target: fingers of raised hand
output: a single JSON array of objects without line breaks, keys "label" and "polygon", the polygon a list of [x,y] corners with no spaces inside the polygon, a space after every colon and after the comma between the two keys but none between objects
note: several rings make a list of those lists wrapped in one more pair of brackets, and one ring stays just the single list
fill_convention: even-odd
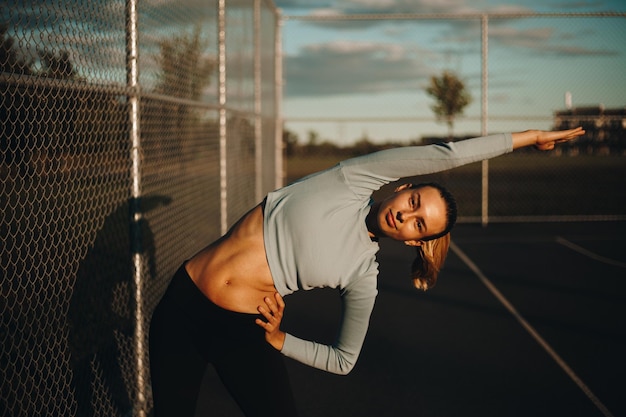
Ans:
[{"label": "fingers of raised hand", "polygon": [[281,312],[284,310],[285,306],[284,300],[280,294],[276,292],[274,295],[275,301],[278,307],[278,308]]},{"label": "fingers of raised hand", "polygon": [[258,309],[261,314],[262,314],[266,321],[265,321],[260,318],[255,319],[256,324],[263,328],[267,332],[272,332],[277,329],[280,322],[276,317],[272,315],[270,311],[260,305]]},{"label": "fingers of raised hand", "polygon": [[273,299],[269,297],[265,297],[264,299],[267,309],[271,315],[271,316],[275,316],[275,315],[278,311],[278,307],[276,303]]},{"label": "fingers of raised hand", "polygon": [[557,135],[553,138],[558,143],[567,141],[583,135],[586,132],[581,128],[583,127],[578,127],[576,128],[558,132],[553,133]]},{"label": "fingers of raised hand", "polygon": [[258,325],[262,328],[267,332],[273,332],[275,329],[275,324],[272,323],[268,321],[268,322],[261,320],[263,319],[257,318],[255,321],[257,325]]},{"label": "fingers of raised hand", "polygon": [[276,321],[280,322],[281,321],[284,308],[284,303],[281,298],[277,298],[273,299],[270,297],[265,297],[264,299],[265,305],[260,305],[257,310],[267,319],[270,324]]}]

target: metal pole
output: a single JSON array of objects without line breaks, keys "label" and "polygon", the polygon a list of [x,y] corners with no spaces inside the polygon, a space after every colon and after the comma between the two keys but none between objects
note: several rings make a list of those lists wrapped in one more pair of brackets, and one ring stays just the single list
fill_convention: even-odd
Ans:
[{"label": "metal pole", "polygon": [[283,186],[284,176],[285,178],[283,156],[284,154],[282,137],[283,135],[282,102],[283,86],[283,75],[282,36],[282,26],[283,18],[281,12],[276,10],[275,39],[275,63],[274,61],[275,70],[275,144],[274,148],[275,152],[275,188],[279,188]]},{"label": "metal pole", "polygon": [[227,140],[226,136],[227,132],[226,103],[226,44],[225,46],[226,35],[225,0],[218,0],[218,59],[219,79],[218,83],[219,95],[218,99],[219,103],[219,137],[220,159],[220,207],[221,233],[225,234],[228,228],[227,209],[227,146]]},{"label": "metal pole", "polygon": [[144,344],[145,338],[143,302],[143,286],[144,264],[142,244],[141,227],[142,214],[140,205],[142,180],[141,173],[142,164],[141,157],[139,100],[140,90],[138,71],[138,20],[136,0],[126,0],[126,54],[128,98],[131,150],[131,195],[129,207],[131,252],[133,267],[134,301],[135,310],[134,315],[135,326],[133,340],[136,370],[135,375],[135,397],[133,415],[142,417],[146,415],[146,403],[145,358],[146,354]]},{"label": "metal pole", "polygon": [[262,117],[262,99],[261,95],[262,91],[261,86],[262,81],[261,74],[262,69],[261,60],[261,9],[260,0],[255,0],[254,3],[254,124],[255,146],[255,201],[261,201],[263,192],[263,166]]},{"label": "metal pole", "polygon": [[[482,59],[481,66],[482,71],[481,90],[481,135],[485,137],[488,133],[488,14],[482,14],[481,19],[481,57]],[[481,223],[484,228],[488,223],[488,203],[489,185],[488,181],[489,167],[489,160],[482,160],[482,204]]]}]

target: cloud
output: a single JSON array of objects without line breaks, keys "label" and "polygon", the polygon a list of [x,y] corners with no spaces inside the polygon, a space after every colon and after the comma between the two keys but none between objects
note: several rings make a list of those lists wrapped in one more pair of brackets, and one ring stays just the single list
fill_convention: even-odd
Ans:
[{"label": "cloud", "polygon": [[[477,17],[480,13],[485,12],[504,14],[527,13],[534,11],[524,6],[504,4],[481,8],[477,7],[469,0],[339,0],[323,7],[315,7],[311,6],[305,16],[314,18],[303,23],[307,25],[342,31],[360,30],[369,27],[385,25],[389,20],[374,18],[378,15],[404,15],[408,14],[421,15],[454,15],[458,16],[467,15],[471,16],[472,20],[454,19],[446,21],[451,26],[460,27],[464,26],[475,27],[481,23]],[[415,24],[414,20],[396,19],[393,24],[397,27],[411,26]],[[349,20],[350,15],[372,15],[373,19],[363,19]],[[277,5],[281,7],[285,6],[289,9],[288,2],[277,1]],[[501,18],[494,23],[498,24],[506,20]],[[289,16],[287,11],[284,15]]]},{"label": "cloud", "polygon": [[520,48],[530,51],[535,54],[539,53],[541,54],[558,56],[562,57],[573,56],[612,56],[620,54],[617,50],[603,49],[596,49],[588,48],[576,45],[563,44],[553,42],[560,40],[574,40],[579,37],[572,33],[558,34],[554,28],[544,27],[545,28],[518,29],[510,27],[496,27],[490,29],[489,34],[490,40],[497,42],[505,46]]},{"label": "cloud", "polygon": [[311,8],[315,9],[318,8],[322,8],[331,7],[334,1],[330,0],[325,1],[323,0],[319,1],[315,0],[276,0],[275,3],[277,7],[282,8],[307,8],[307,9]]},{"label": "cloud", "polygon": [[[284,91],[287,98],[307,96],[311,97],[350,94],[371,94],[423,89],[423,85],[432,74],[438,73],[450,57],[466,54],[479,55],[477,48],[476,28],[462,25],[449,27],[426,49],[413,44],[388,43],[373,41],[339,41],[311,44],[301,47],[297,54],[287,55],[283,58],[287,83]],[[541,55],[548,57],[614,56],[620,53],[616,50],[586,47],[574,41],[589,34],[588,30],[564,33],[553,27],[517,28],[504,24],[490,26],[490,48],[505,48],[519,54]]]},{"label": "cloud", "polygon": [[557,2],[551,5],[557,9],[606,9],[607,7],[606,2],[599,0],[591,0],[589,1],[581,0],[579,1],[567,1]]},{"label": "cloud", "polygon": [[[57,2],[43,2],[36,0],[22,0],[6,8],[0,8],[0,22],[9,25],[9,36],[17,40],[16,44],[24,56],[35,61],[38,66],[38,50],[45,50],[56,53],[66,51],[80,74],[91,81],[124,84],[126,79],[125,11],[124,2],[105,0],[82,1],[73,8]],[[215,44],[217,35],[211,34],[212,27],[205,23],[214,21],[213,13],[203,0],[186,0],[185,7],[181,9],[180,4],[165,0],[147,0],[142,2],[139,15],[141,72],[142,77],[158,70],[155,66],[153,59],[159,51],[159,42],[182,33],[188,33],[194,24],[203,27],[212,37]]]},{"label": "cloud", "polygon": [[[511,26],[511,19],[493,19],[489,25],[489,40],[490,44],[512,49],[514,48],[521,53],[541,54],[562,57],[585,56],[615,56],[621,54],[618,49],[595,48],[580,46],[580,41],[595,35],[594,31],[590,29],[584,29],[571,32],[563,32],[554,27],[537,27],[522,29]],[[477,22],[468,22],[451,25],[443,31],[436,40],[438,45],[455,45],[459,53],[476,53],[475,49],[469,46],[477,43]]]},{"label": "cloud", "polygon": [[[505,13],[531,12],[533,5],[538,7],[542,12],[551,10],[557,12],[578,10],[579,11],[624,10],[624,3],[620,0],[575,0],[529,1],[525,2],[504,0],[499,4],[492,2],[478,2],[470,0],[325,0],[275,0],[276,5],[287,10],[292,9],[308,10],[314,12],[319,9],[331,10],[335,13],[340,14],[398,13],[473,13],[482,12]],[[523,3],[527,6],[519,5]]]},{"label": "cloud", "polygon": [[378,93],[419,88],[419,82],[429,75],[430,71],[424,64],[426,51],[408,50],[401,45],[370,42],[355,42],[340,41],[328,43],[309,45],[303,48],[298,55],[285,57],[285,71],[288,81],[285,90],[287,97],[370,93]]},{"label": "cloud", "polygon": [[467,0],[339,0],[323,2],[307,2],[303,0],[276,0],[276,5],[281,8],[289,9],[294,8],[309,9],[312,16],[363,14],[394,14],[398,13],[445,14],[453,13],[455,14],[476,13],[487,11],[501,13],[530,12],[529,8],[513,4],[507,4],[490,7],[476,7],[474,2]]},{"label": "cloud", "polygon": [[16,40],[16,45],[22,54],[35,62],[36,67],[40,66],[38,50],[53,53],[68,52],[71,61],[81,75],[91,79],[100,78],[104,81],[114,81],[123,82],[125,78],[124,64],[125,60],[124,27],[124,7],[117,2],[109,1],[100,1],[81,4],[85,7],[68,7],[54,3],[29,0],[23,0],[14,4],[9,8],[1,9],[0,22],[8,26],[10,36]]},{"label": "cloud", "polygon": [[467,0],[344,0],[334,1],[333,8],[343,14],[359,13],[363,14],[376,13],[459,13],[470,13],[478,11]]}]

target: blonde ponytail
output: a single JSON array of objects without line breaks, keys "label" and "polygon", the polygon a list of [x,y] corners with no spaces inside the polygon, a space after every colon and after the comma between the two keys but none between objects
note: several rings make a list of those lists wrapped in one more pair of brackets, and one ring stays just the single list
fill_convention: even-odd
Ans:
[{"label": "blonde ponytail", "polygon": [[425,291],[435,286],[437,281],[438,275],[444,264],[450,244],[450,232],[433,240],[423,241],[421,245],[416,247],[417,251],[417,255],[412,265],[411,272],[412,278],[414,282],[414,286],[418,289]]}]

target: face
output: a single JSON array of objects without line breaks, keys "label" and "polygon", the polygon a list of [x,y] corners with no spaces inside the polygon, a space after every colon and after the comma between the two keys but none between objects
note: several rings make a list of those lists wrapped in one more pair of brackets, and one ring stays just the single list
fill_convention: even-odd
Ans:
[{"label": "face", "polygon": [[445,202],[436,188],[428,186],[417,188],[410,188],[409,183],[397,188],[394,194],[381,202],[377,215],[377,225],[382,235],[404,242],[409,245],[420,245],[422,239],[440,233],[445,229],[447,220],[446,215],[447,207]]}]

